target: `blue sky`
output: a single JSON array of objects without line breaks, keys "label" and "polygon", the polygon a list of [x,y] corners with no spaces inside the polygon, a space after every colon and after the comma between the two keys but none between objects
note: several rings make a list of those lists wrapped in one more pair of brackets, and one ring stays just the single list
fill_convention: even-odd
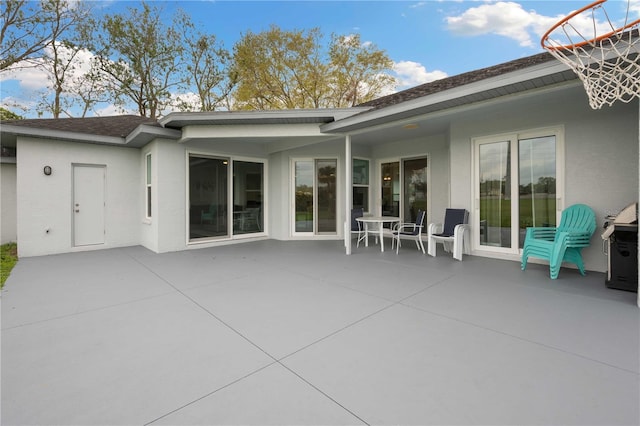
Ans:
[{"label": "blue sky", "polygon": [[[400,81],[399,90],[437,79],[497,64],[542,52],[539,42],[542,34],[563,16],[586,5],[590,1],[483,1],[479,0],[421,1],[202,1],[157,1],[169,18],[173,9],[180,8],[187,12],[202,29],[214,34],[229,51],[245,31],[259,32],[274,24],[285,30],[320,28],[327,40],[332,33],[343,35],[359,33],[362,41],[371,43],[386,51],[395,64],[394,74]],[[0,73],[2,104],[7,107],[12,102],[28,106],[35,90],[42,90],[42,76],[34,72]],[[107,13],[119,13],[139,2],[114,0],[94,3]],[[627,7],[627,0],[608,0],[607,11],[620,19]],[[631,0],[632,17],[640,19],[640,0]],[[112,110],[106,105],[100,115],[108,114]],[[28,110],[24,115],[31,116]]]}]

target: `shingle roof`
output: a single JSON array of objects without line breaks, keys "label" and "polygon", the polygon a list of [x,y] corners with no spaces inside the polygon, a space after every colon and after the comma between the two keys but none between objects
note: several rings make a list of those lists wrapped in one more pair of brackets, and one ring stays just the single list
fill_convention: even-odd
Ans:
[{"label": "shingle roof", "polygon": [[8,125],[35,128],[54,131],[61,131],[124,138],[128,135],[140,125],[145,124],[160,127],[157,120],[133,115],[125,115],[121,116],[94,117],[80,118],[42,119],[6,120],[1,121],[0,125]]},{"label": "shingle roof", "polygon": [[[553,56],[546,52],[516,60],[438,80],[424,84],[361,104],[356,107],[367,107],[368,111],[359,113],[364,114],[373,111],[469,84],[554,60]],[[0,125],[9,125],[56,131],[62,131],[103,136],[124,138],[136,129],[139,125],[144,124],[159,127],[163,127],[157,120],[133,115],[124,115],[121,116],[53,119],[30,119],[1,121]]]},{"label": "shingle roof", "polygon": [[457,87],[522,69],[531,66],[554,60],[553,56],[545,52],[543,53],[485,68],[461,74],[427,83],[399,92],[389,95],[358,105],[362,107],[370,107],[374,110],[383,108]]}]

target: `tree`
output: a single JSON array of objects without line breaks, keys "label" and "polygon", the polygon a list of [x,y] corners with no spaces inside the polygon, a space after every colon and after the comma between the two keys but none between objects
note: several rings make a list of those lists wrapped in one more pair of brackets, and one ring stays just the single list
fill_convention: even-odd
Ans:
[{"label": "tree", "polygon": [[75,13],[75,8],[65,1],[55,0],[30,1],[26,0],[4,0],[0,3],[2,23],[0,29],[0,72],[18,64],[22,67],[39,65],[29,60],[40,58],[44,50],[51,45],[52,41],[59,39],[75,21],[67,19]]},{"label": "tree", "polygon": [[[185,45],[185,54],[187,77],[188,82],[195,87],[197,94],[198,109],[202,111],[214,111],[227,102],[229,94],[233,88],[234,82],[229,73],[229,67],[231,60],[230,53],[218,44],[215,36],[198,33],[192,36],[189,32],[186,36]],[[193,105],[183,101],[180,109],[187,110],[195,109]]]},{"label": "tree", "polygon": [[106,79],[106,83],[115,104],[124,107],[130,103],[134,104],[140,115],[155,118],[165,109],[173,104],[172,91],[178,91],[184,87],[186,80],[184,73],[183,58],[184,49],[182,36],[190,25],[190,19],[183,13],[177,13],[171,24],[166,25],[161,18],[161,10],[143,3],[142,9],[128,8],[128,13],[109,15],[98,25],[101,31],[93,37],[99,42],[94,49],[97,53],[100,70]]},{"label": "tree", "polygon": [[47,74],[50,82],[48,89],[41,94],[41,99],[37,106],[38,114],[50,113],[55,119],[63,115],[70,117],[84,117],[99,104],[109,102],[110,98],[105,85],[105,80],[99,68],[97,58],[88,50],[79,45],[67,41],[56,43],[55,48],[49,48],[50,52],[41,67]]},{"label": "tree", "polygon": [[[66,0],[51,0],[48,4],[52,17],[50,22],[52,38],[49,45],[45,50],[40,67],[46,71],[51,82],[53,97],[45,95],[40,105],[41,113],[43,109],[50,111],[55,119],[59,117],[65,111],[67,116],[72,116],[68,109],[74,103],[72,98],[63,98],[63,94],[71,91],[72,79],[82,72],[81,68],[83,65],[78,59],[85,51],[86,40],[80,36],[86,33],[80,29],[81,24],[89,19],[90,10],[86,7],[86,3],[71,4]],[[63,27],[66,31],[60,31]]]},{"label": "tree", "polygon": [[12,111],[5,109],[7,108],[0,107],[0,120],[19,120],[23,118],[19,115],[12,112]]},{"label": "tree", "polygon": [[234,103],[236,108],[245,109],[271,109],[316,108],[321,106],[323,96],[326,92],[325,83],[321,77],[326,74],[321,58],[320,47],[320,32],[317,28],[306,31],[284,31],[273,25],[270,30],[257,34],[248,31],[234,47],[234,70],[238,83],[237,88],[234,93]]},{"label": "tree", "polygon": [[246,32],[234,47],[234,71],[238,84],[233,94],[233,100],[236,107],[242,109],[269,109],[324,108],[351,106],[375,98],[396,81],[384,72],[391,68],[392,63],[384,51],[379,50],[373,45],[362,46],[359,36],[334,36],[328,50],[321,47],[322,35],[318,28],[305,31],[284,31],[273,25],[269,30],[258,34]]},{"label": "tree", "polygon": [[332,35],[329,54],[330,62],[330,68],[329,79],[332,90],[331,102],[333,107],[351,107],[377,98],[387,89],[395,86],[396,82],[395,78],[383,72],[392,69],[393,63],[384,51],[379,50],[372,44],[362,44],[358,34],[347,36]]}]

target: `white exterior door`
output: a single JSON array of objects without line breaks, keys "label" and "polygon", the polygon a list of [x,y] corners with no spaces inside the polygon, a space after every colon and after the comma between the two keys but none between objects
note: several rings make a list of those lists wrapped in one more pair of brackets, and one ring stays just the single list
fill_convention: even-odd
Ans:
[{"label": "white exterior door", "polygon": [[83,246],[101,244],[105,243],[105,167],[98,165],[73,165],[73,208],[72,212],[73,216],[73,236],[74,246]]}]

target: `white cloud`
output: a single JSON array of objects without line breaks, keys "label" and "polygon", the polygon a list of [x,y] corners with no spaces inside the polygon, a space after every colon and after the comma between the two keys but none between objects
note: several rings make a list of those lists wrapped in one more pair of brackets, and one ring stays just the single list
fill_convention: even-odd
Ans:
[{"label": "white cloud", "polygon": [[400,90],[407,88],[430,82],[447,77],[447,73],[439,70],[429,71],[422,65],[419,63],[411,61],[402,61],[394,63],[393,69],[397,75]]},{"label": "white cloud", "polygon": [[447,17],[446,21],[449,30],[458,35],[471,36],[490,34],[496,34],[516,40],[522,46],[530,47],[534,45],[531,30],[537,33],[543,28],[547,28],[557,21],[560,17],[547,17],[539,14],[534,11],[525,11],[520,4],[513,2],[498,2],[496,3],[484,4],[468,9],[460,15]]},{"label": "white cloud", "polygon": [[[640,0],[635,0],[630,2],[619,2],[603,3],[598,7],[586,10],[572,17],[566,21],[566,25],[555,28],[549,34],[550,41],[545,44],[558,45],[567,45],[595,39],[624,27],[629,23],[640,17]],[[561,17],[546,28],[539,30],[544,33],[554,24],[564,17]],[[575,11],[569,11],[566,16],[571,15]],[[629,13],[627,16],[627,6]]]},{"label": "white cloud", "polygon": [[26,100],[21,98],[17,98],[12,96],[3,97],[0,103],[1,106],[22,116],[30,118],[35,118],[30,116],[30,112],[34,111],[36,104],[36,102],[32,100]]},{"label": "white cloud", "polygon": [[137,112],[132,110],[127,110],[114,105],[107,105],[106,107],[100,108],[94,110],[94,115],[99,117],[110,116],[125,114],[132,114],[136,116]]},{"label": "white cloud", "polygon": [[[553,16],[545,16],[538,13],[534,10],[525,10],[521,4],[507,1],[489,2],[468,9],[459,15],[445,18],[448,30],[455,34],[465,36],[474,36],[492,34],[503,36],[517,41],[521,46],[528,47],[536,46],[541,37],[555,24],[573,12],[569,10],[564,14]],[[597,9],[594,16],[590,11],[577,15],[571,19],[572,26],[552,33],[552,39],[556,40],[558,44],[571,44],[584,39],[590,39],[609,32],[623,24],[627,1],[623,2],[612,2],[606,6],[606,16],[603,9]],[[630,0],[630,22],[640,16],[640,0]],[[624,3],[624,11],[619,6]]]},{"label": "white cloud", "polygon": [[[49,79],[51,74],[47,71],[48,67],[44,59],[36,59],[15,64],[6,70],[0,73],[0,82],[9,81],[13,80],[18,82],[21,88],[28,90],[38,90],[50,87]],[[78,78],[89,71],[91,67],[91,62],[95,55],[86,49],[78,52],[74,59],[66,77],[67,80],[74,80]],[[59,54],[62,62],[64,63],[70,60],[71,50],[59,45]],[[48,47],[44,53],[49,57],[53,56],[52,48]]]},{"label": "white cloud", "polygon": [[43,68],[35,67],[32,63],[25,67],[21,67],[17,64],[0,73],[0,82],[13,81],[17,81],[21,88],[28,90],[36,90],[43,89],[49,86],[49,79],[48,81],[49,74],[42,69]]}]

